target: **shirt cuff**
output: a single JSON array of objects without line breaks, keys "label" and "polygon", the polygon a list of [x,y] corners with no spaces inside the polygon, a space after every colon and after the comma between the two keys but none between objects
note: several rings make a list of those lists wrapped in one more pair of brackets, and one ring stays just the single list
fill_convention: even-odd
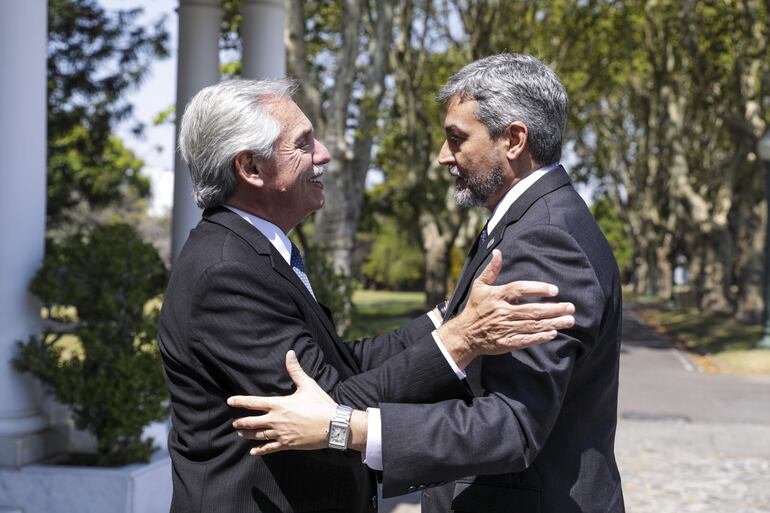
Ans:
[{"label": "shirt cuff", "polygon": [[443,323],[443,319],[439,318],[438,314],[436,313],[435,309],[431,310],[427,314],[429,318],[433,323],[436,328],[440,327]]},{"label": "shirt cuff", "polygon": [[381,419],[380,414],[380,409],[376,408],[367,408],[368,420],[368,431],[367,436],[366,449],[363,455],[363,463],[373,470],[383,471],[382,454]]},{"label": "shirt cuff", "polygon": [[457,366],[456,362],[452,358],[444,346],[438,334],[437,330],[435,330],[431,333],[434,340],[438,346],[442,354],[454,372],[458,379],[462,380],[466,378],[466,373]]}]

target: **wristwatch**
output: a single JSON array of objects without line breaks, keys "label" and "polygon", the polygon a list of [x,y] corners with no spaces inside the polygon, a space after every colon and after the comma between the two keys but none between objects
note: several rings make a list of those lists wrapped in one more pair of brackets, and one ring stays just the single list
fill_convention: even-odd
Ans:
[{"label": "wristwatch", "polygon": [[436,308],[439,312],[443,320],[446,318],[447,308],[448,304],[446,300],[444,300],[436,305]]},{"label": "wristwatch", "polygon": [[330,422],[328,433],[328,447],[332,449],[346,450],[350,439],[350,421],[353,410],[350,406],[341,405],[337,405],[335,413]]}]

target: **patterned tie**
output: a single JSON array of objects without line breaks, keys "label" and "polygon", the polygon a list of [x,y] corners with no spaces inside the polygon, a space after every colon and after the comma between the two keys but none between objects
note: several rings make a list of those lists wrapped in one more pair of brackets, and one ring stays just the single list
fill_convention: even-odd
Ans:
[{"label": "patterned tie", "polygon": [[479,234],[479,238],[478,249],[482,249],[488,238],[487,227],[487,225],[485,225],[480,235]]},{"label": "patterned tie", "polygon": [[290,264],[292,268],[302,282],[306,287],[313,297],[315,297],[312,287],[306,274],[304,264],[301,256],[296,246],[292,244],[292,247],[290,260]]}]

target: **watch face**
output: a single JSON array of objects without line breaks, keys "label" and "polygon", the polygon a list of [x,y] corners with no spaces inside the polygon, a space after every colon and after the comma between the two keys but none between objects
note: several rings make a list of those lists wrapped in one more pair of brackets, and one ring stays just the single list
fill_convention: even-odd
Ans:
[{"label": "watch face", "polygon": [[340,425],[332,424],[330,428],[329,441],[329,445],[335,445],[345,447],[347,444],[347,435],[348,431],[346,426]]}]

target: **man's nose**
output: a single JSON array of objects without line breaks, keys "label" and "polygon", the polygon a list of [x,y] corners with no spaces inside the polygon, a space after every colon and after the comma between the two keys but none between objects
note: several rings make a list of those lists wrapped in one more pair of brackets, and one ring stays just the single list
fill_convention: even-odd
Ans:
[{"label": "man's nose", "polygon": [[331,156],[328,150],[323,143],[322,143],[316,139],[314,140],[313,163],[316,165],[322,165],[327,163],[331,160]]},{"label": "man's nose", "polygon": [[449,150],[449,146],[447,141],[445,140],[443,144],[439,153],[438,160],[439,164],[444,165],[451,165],[455,164],[454,154]]}]

